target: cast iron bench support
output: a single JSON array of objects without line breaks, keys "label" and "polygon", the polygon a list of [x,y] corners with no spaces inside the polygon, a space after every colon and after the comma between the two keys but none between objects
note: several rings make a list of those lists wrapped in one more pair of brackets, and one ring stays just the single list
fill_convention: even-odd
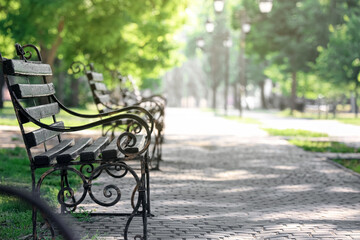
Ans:
[{"label": "cast iron bench support", "polygon": [[[132,210],[120,214],[128,217],[124,227],[124,237],[128,240],[128,230],[132,220],[136,216],[142,217],[142,235],[136,235],[134,239],[147,239],[147,216],[150,210],[149,206],[148,185],[149,177],[146,173],[148,168],[148,148],[150,144],[154,123],[152,115],[146,110],[137,106],[118,109],[110,113],[105,113],[89,115],[75,112],[67,108],[56,98],[54,85],[46,79],[53,74],[49,64],[43,64],[39,50],[33,45],[20,46],[16,44],[16,50],[20,60],[0,58],[1,62],[0,75],[7,84],[16,115],[30,162],[32,182],[32,190],[35,194],[40,195],[41,188],[44,182],[49,176],[59,174],[60,181],[58,199],[62,213],[73,212],[84,200],[87,196],[98,205],[109,207],[114,206],[120,201],[122,196],[121,185],[116,185],[114,180],[108,181],[102,189],[103,200],[94,195],[93,181],[105,173],[115,180],[124,180],[127,176],[132,180],[130,205]],[[112,125],[114,134],[112,137],[101,137],[93,141],[91,138],[63,139],[64,133],[75,132],[101,126],[105,124]],[[61,109],[76,118],[95,118],[96,121],[78,126],[68,126],[56,119]],[[69,182],[68,174],[73,174],[81,180],[81,194],[75,194],[75,190]],[[33,239],[37,239],[37,210],[33,207]],[[26,124],[31,122],[40,128],[35,130],[26,128]],[[41,169],[47,170],[37,179],[35,172]],[[52,123],[48,124],[41,121],[41,119],[50,119]],[[31,60],[33,55],[37,56],[36,62]],[[130,167],[129,162],[134,162]],[[115,131],[121,129],[121,132]]]}]

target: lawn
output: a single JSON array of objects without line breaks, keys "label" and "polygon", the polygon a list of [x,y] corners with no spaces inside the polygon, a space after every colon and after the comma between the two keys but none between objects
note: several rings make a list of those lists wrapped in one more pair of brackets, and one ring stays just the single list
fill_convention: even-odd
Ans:
[{"label": "lawn", "polygon": [[[282,129],[262,128],[266,131],[271,135],[276,136],[280,136],[289,137],[288,141],[292,144],[298,146],[306,151],[315,152],[321,152],[344,153],[360,153],[360,148],[350,147],[343,143],[331,141],[325,141],[322,139],[316,140],[316,138],[327,137],[329,136],[324,133],[315,132],[303,130],[295,129]],[[346,159],[338,160],[334,158],[334,161],[356,172],[360,173],[360,160]]]},{"label": "lawn", "polygon": [[[26,205],[16,198],[3,195],[0,195],[0,224],[1,228],[0,235],[0,239],[18,239],[32,233],[31,212],[31,207]],[[17,147],[13,149],[0,149],[0,184],[19,187],[31,190],[31,175],[28,158],[25,149]],[[59,174],[51,175],[48,180],[44,181],[44,184],[41,190],[43,198],[46,199],[50,206],[57,209],[57,196],[60,179]],[[80,180],[72,175],[69,175],[70,185],[77,186],[81,184]],[[42,169],[36,174],[37,178],[47,169]]]},{"label": "lawn", "polygon": [[360,159],[336,159],[332,160],[346,167],[347,168],[352,170],[358,173],[360,173]]},{"label": "lawn", "polygon": [[323,120],[334,120],[338,121],[342,123],[356,125],[360,125],[360,114],[358,118],[354,116],[354,113],[338,113],[335,118],[334,118],[332,114],[330,113],[327,115],[323,113],[320,116],[316,113],[304,112],[294,111],[292,116],[291,114],[290,116],[290,112],[288,109],[282,111],[278,113],[279,116],[284,117],[302,118],[318,120],[320,119]]},{"label": "lawn", "polygon": [[350,147],[342,143],[331,141],[312,141],[308,140],[290,139],[289,142],[297,146],[302,148],[307,151],[316,152],[322,152],[343,153],[356,153],[360,152],[360,149]]},{"label": "lawn", "polygon": [[[4,104],[4,108],[0,109],[0,125],[17,126],[18,126],[18,124],[11,102],[5,102]],[[83,125],[100,119],[98,118],[91,118],[93,119],[85,118],[73,117],[73,116],[69,114],[64,111],[60,111],[60,112],[57,116],[57,121],[62,121],[64,122],[66,126],[74,126]],[[94,105],[90,105],[86,108],[72,108],[70,109],[74,111],[83,114],[98,114],[97,110]],[[53,123],[51,118],[47,118],[42,120],[43,123],[49,124]],[[37,127],[35,124],[31,123],[27,123],[27,124],[23,126],[32,127]],[[95,128],[101,128],[101,126],[97,127]]]},{"label": "lawn", "polygon": [[328,137],[328,134],[324,133],[310,131],[298,129],[281,129],[267,128],[263,128],[263,130],[267,131],[270,135],[274,136],[278,136],[297,137]]}]

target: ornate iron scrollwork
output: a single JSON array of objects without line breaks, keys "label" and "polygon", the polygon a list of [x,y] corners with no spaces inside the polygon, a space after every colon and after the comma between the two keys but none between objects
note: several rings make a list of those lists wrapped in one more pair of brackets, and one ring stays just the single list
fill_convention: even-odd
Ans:
[{"label": "ornate iron scrollwork", "polygon": [[[36,189],[39,193],[43,182],[48,176],[57,171],[69,171],[73,172],[79,177],[80,177],[83,183],[83,192],[81,196],[78,201],[75,198],[74,191],[67,183],[67,187],[62,187],[58,194],[58,200],[61,205],[67,208],[73,208],[80,204],[84,199],[87,193],[88,183],[84,175],[80,172],[74,168],[67,166],[66,166],[59,169],[55,168],[50,169],[44,173],[43,173],[38,182]],[[67,202],[68,199],[71,199],[71,203]]]},{"label": "ornate iron scrollwork", "polygon": [[73,62],[70,66],[71,71],[72,69],[72,74],[76,74],[82,72],[86,73],[87,69],[86,65],[83,63],[79,61],[77,61]]},{"label": "ornate iron scrollwork", "polygon": [[[101,165],[94,170],[92,174],[89,178],[88,183],[89,188],[88,189],[89,195],[93,201],[102,206],[106,206],[107,207],[112,206],[119,202],[121,199],[122,194],[120,188],[114,185],[115,184],[110,184],[106,185],[103,189],[103,196],[108,199],[109,199],[115,195],[115,199],[110,202],[105,202],[100,200],[94,196],[92,189],[92,180],[93,182],[95,176],[97,176],[99,171],[100,172],[105,171],[109,173],[110,169],[114,169],[117,171],[124,171],[123,173],[119,175],[115,175],[111,174],[111,176],[113,176],[117,178],[122,178],[126,176],[128,174],[132,175],[135,181],[135,185],[137,186],[141,183],[136,173],[124,163],[120,162],[116,162],[118,163],[109,163]],[[131,200],[133,201],[133,196]]]}]

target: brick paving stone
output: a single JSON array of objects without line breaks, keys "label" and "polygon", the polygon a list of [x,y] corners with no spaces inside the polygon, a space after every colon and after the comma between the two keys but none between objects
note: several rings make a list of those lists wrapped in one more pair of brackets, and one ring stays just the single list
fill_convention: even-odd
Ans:
[{"label": "brick paving stone", "polygon": [[[154,217],[148,218],[148,235],[150,240],[228,239],[294,239],[299,240],[324,239],[360,239],[360,177],[330,162],[323,156],[307,152],[291,145],[282,138],[269,136],[256,125],[242,124],[214,116],[210,113],[200,112],[193,110],[190,115],[183,110],[170,110],[167,114],[165,143],[163,149],[164,160],[161,164],[161,171],[151,171],[151,206]],[[79,222],[78,227],[83,229],[83,236],[99,235],[101,239],[122,239],[124,217],[91,217],[91,222]],[[86,199],[83,205],[87,210],[95,209],[99,211],[117,211],[129,207],[129,202],[125,202],[126,191],[124,189],[124,203],[112,208],[99,208]],[[96,182],[99,189],[107,183],[118,181],[102,175]],[[131,231],[140,231],[136,225],[142,222],[136,217],[131,224]],[[8,132],[13,136],[15,132]]]}]

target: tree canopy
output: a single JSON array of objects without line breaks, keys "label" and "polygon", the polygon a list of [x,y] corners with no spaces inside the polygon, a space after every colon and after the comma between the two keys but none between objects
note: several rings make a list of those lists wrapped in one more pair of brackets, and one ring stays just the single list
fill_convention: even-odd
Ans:
[{"label": "tree canopy", "polygon": [[171,66],[176,62],[174,51],[177,47],[173,40],[173,35],[185,20],[183,13],[188,1],[162,0],[137,0],[133,1],[121,0],[39,0],[35,1],[29,0],[0,0],[0,7],[0,33],[6,37],[0,38],[0,46],[6,46],[7,50],[15,41],[23,44],[30,43],[40,46],[44,61],[53,65],[56,58],[62,59],[67,67],[75,58],[93,62],[104,69],[121,71],[125,74],[131,74],[139,78],[151,78],[158,77],[162,70]]}]

